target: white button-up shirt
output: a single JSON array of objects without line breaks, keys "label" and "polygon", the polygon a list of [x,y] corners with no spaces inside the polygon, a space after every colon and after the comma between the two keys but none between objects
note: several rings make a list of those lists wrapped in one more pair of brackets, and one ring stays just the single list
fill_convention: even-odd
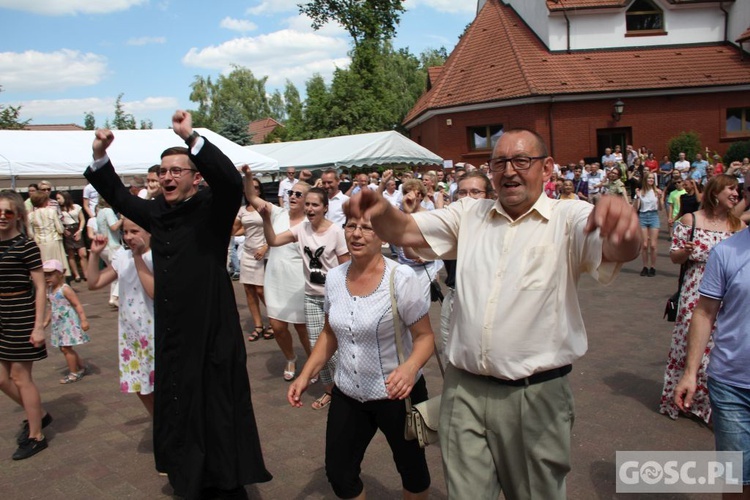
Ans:
[{"label": "white button-up shirt", "polygon": [[326,218],[332,222],[342,227],[347,220],[343,211],[343,204],[350,198],[340,191],[337,194],[329,199],[328,209],[326,213]]},{"label": "white button-up shirt", "polygon": [[514,221],[497,201],[466,198],[450,205],[446,209],[419,213],[413,215],[431,249],[422,249],[418,252],[426,258],[457,258],[455,303],[447,349],[448,361],[456,367],[472,373],[514,380],[572,363],[587,351],[587,339],[577,295],[577,284],[581,274],[588,273],[603,284],[613,280],[622,265],[612,263],[602,264],[602,241],[598,230],[586,235],[583,230],[593,206],[585,202],[552,200],[542,194],[530,210]]}]

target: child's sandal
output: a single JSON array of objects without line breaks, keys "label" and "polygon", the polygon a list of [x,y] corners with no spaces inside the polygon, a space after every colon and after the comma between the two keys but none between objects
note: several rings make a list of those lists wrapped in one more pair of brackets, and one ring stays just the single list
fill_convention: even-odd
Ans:
[{"label": "child's sandal", "polygon": [[75,373],[71,372],[67,376],[60,380],[60,384],[68,384],[78,382],[83,377],[79,373]]}]

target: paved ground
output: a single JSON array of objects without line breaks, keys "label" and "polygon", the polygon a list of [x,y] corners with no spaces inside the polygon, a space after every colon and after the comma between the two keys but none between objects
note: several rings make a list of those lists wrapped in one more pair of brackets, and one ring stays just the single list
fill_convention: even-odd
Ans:
[{"label": "paved ground", "polygon": [[[673,421],[657,413],[665,359],[670,344],[671,324],[660,319],[665,301],[676,286],[678,269],[667,260],[667,241],[663,238],[656,278],[639,277],[640,262],[629,263],[613,285],[604,289],[585,277],[580,284],[580,295],[589,334],[589,353],[575,364],[571,379],[576,399],[576,419],[572,444],[573,468],[568,481],[568,497],[574,499],[653,498],[657,496],[615,495],[615,450],[712,450],[714,438],[708,429],[687,418]],[[171,487],[154,471],[149,419],[136,396],[119,394],[116,351],[116,311],[109,308],[105,292],[90,292],[75,283],[90,319],[92,342],[79,350],[94,368],[94,374],[73,385],[59,385],[58,380],[66,369],[62,354],[52,350],[48,359],[35,365],[35,377],[45,405],[56,421],[45,431],[51,447],[27,461],[14,462],[9,459],[15,448],[14,436],[24,414],[6,398],[0,395],[0,494],[4,500],[27,498],[61,499],[136,498],[163,498],[171,496]],[[325,413],[308,408],[293,409],[284,401],[288,385],[281,377],[284,361],[274,341],[260,341],[247,345],[247,365],[253,392],[253,400],[267,467],[275,477],[272,482],[247,488],[251,498],[272,499],[334,498],[323,471]],[[400,482],[384,439],[379,434],[370,446],[362,469],[369,498],[399,498]],[[433,479],[432,498],[446,498],[439,448],[430,446],[427,453]],[[436,363],[432,359],[426,372],[430,392],[439,392],[441,383]],[[239,284],[234,285],[245,326],[251,327]],[[672,495],[657,498],[687,499],[710,498],[704,495]],[[314,388],[304,401],[309,404],[321,389]],[[438,325],[439,309],[433,305],[433,325]]]}]

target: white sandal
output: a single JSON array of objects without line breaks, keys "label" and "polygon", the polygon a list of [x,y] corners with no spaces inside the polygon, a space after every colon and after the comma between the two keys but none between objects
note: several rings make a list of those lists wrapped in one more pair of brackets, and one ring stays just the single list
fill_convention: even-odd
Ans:
[{"label": "white sandal", "polygon": [[297,357],[291,360],[287,360],[285,369],[283,375],[284,380],[288,382],[292,381],[296,375],[296,365]]}]

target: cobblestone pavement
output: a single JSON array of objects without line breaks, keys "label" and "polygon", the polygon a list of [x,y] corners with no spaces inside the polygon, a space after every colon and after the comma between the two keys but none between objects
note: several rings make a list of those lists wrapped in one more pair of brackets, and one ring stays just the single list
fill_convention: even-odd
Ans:
[{"label": "cobblestone pavement", "polygon": [[[639,277],[640,260],[627,264],[613,285],[602,288],[585,276],[580,283],[580,297],[589,336],[589,353],[575,364],[570,376],[576,402],[576,416],[572,441],[572,471],[568,477],[568,497],[574,499],[645,498],[697,499],[710,497],[694,495],[644,496],[615,494],[615,450],[713,450],[712,432],[691,419],[670,420],[657,412],[672,324],[661,320],[665,300],[677,285],[678,267],[668,262],[666,238],[662,238],[656,278]],[[107,305],[107,291],[88,292],[83,284],[74,284],[90,319],[92,342],[78,350],[93,367],[93,374],[74,384],[61,385],[57,382],[66,371],[63,355],[51,349],[47,360],[35,364],[34,374],[47,410],[54,416],[54,422],[45,431],[50,447],[29,460],[14,462],[9,458],[15,449],[15,435],[24,413],[7,398],[0,395],[0,496],[4,499],[31,499],[166,498],[173,493],[167,481],[154,471],[150,420],[136,396],[119,393],[117,361],[116,312]],[[314,411],[308,406],[321,392],[319,385],[304,396],[305,408],[291,409],[284,399],[288,385],[282,378],[284,360],[273,339],[247,344],[247,365],[252,387],[253,401],[267,467],[275,477],[272,482],[246,487],[251,499],[317,499],[334,497],[324,475],[324,438],[326,411]],[[369,498],[400,498],[400,482],[385,440],[379,433],[370,445],[363,466],[363,478]],[[433,446],[426,450],[433,480],[431,498],[446,498],[439,447]],[[433,358],[426,370],[429,391],[439,393],[442,379]],[[252,327],[240,284],[234,287],[246,331]],[[431,313],[435,329],[439,324],[439,308],[434,304]],[[305,356],[297,341],[298,358],[303,361]]]}]

